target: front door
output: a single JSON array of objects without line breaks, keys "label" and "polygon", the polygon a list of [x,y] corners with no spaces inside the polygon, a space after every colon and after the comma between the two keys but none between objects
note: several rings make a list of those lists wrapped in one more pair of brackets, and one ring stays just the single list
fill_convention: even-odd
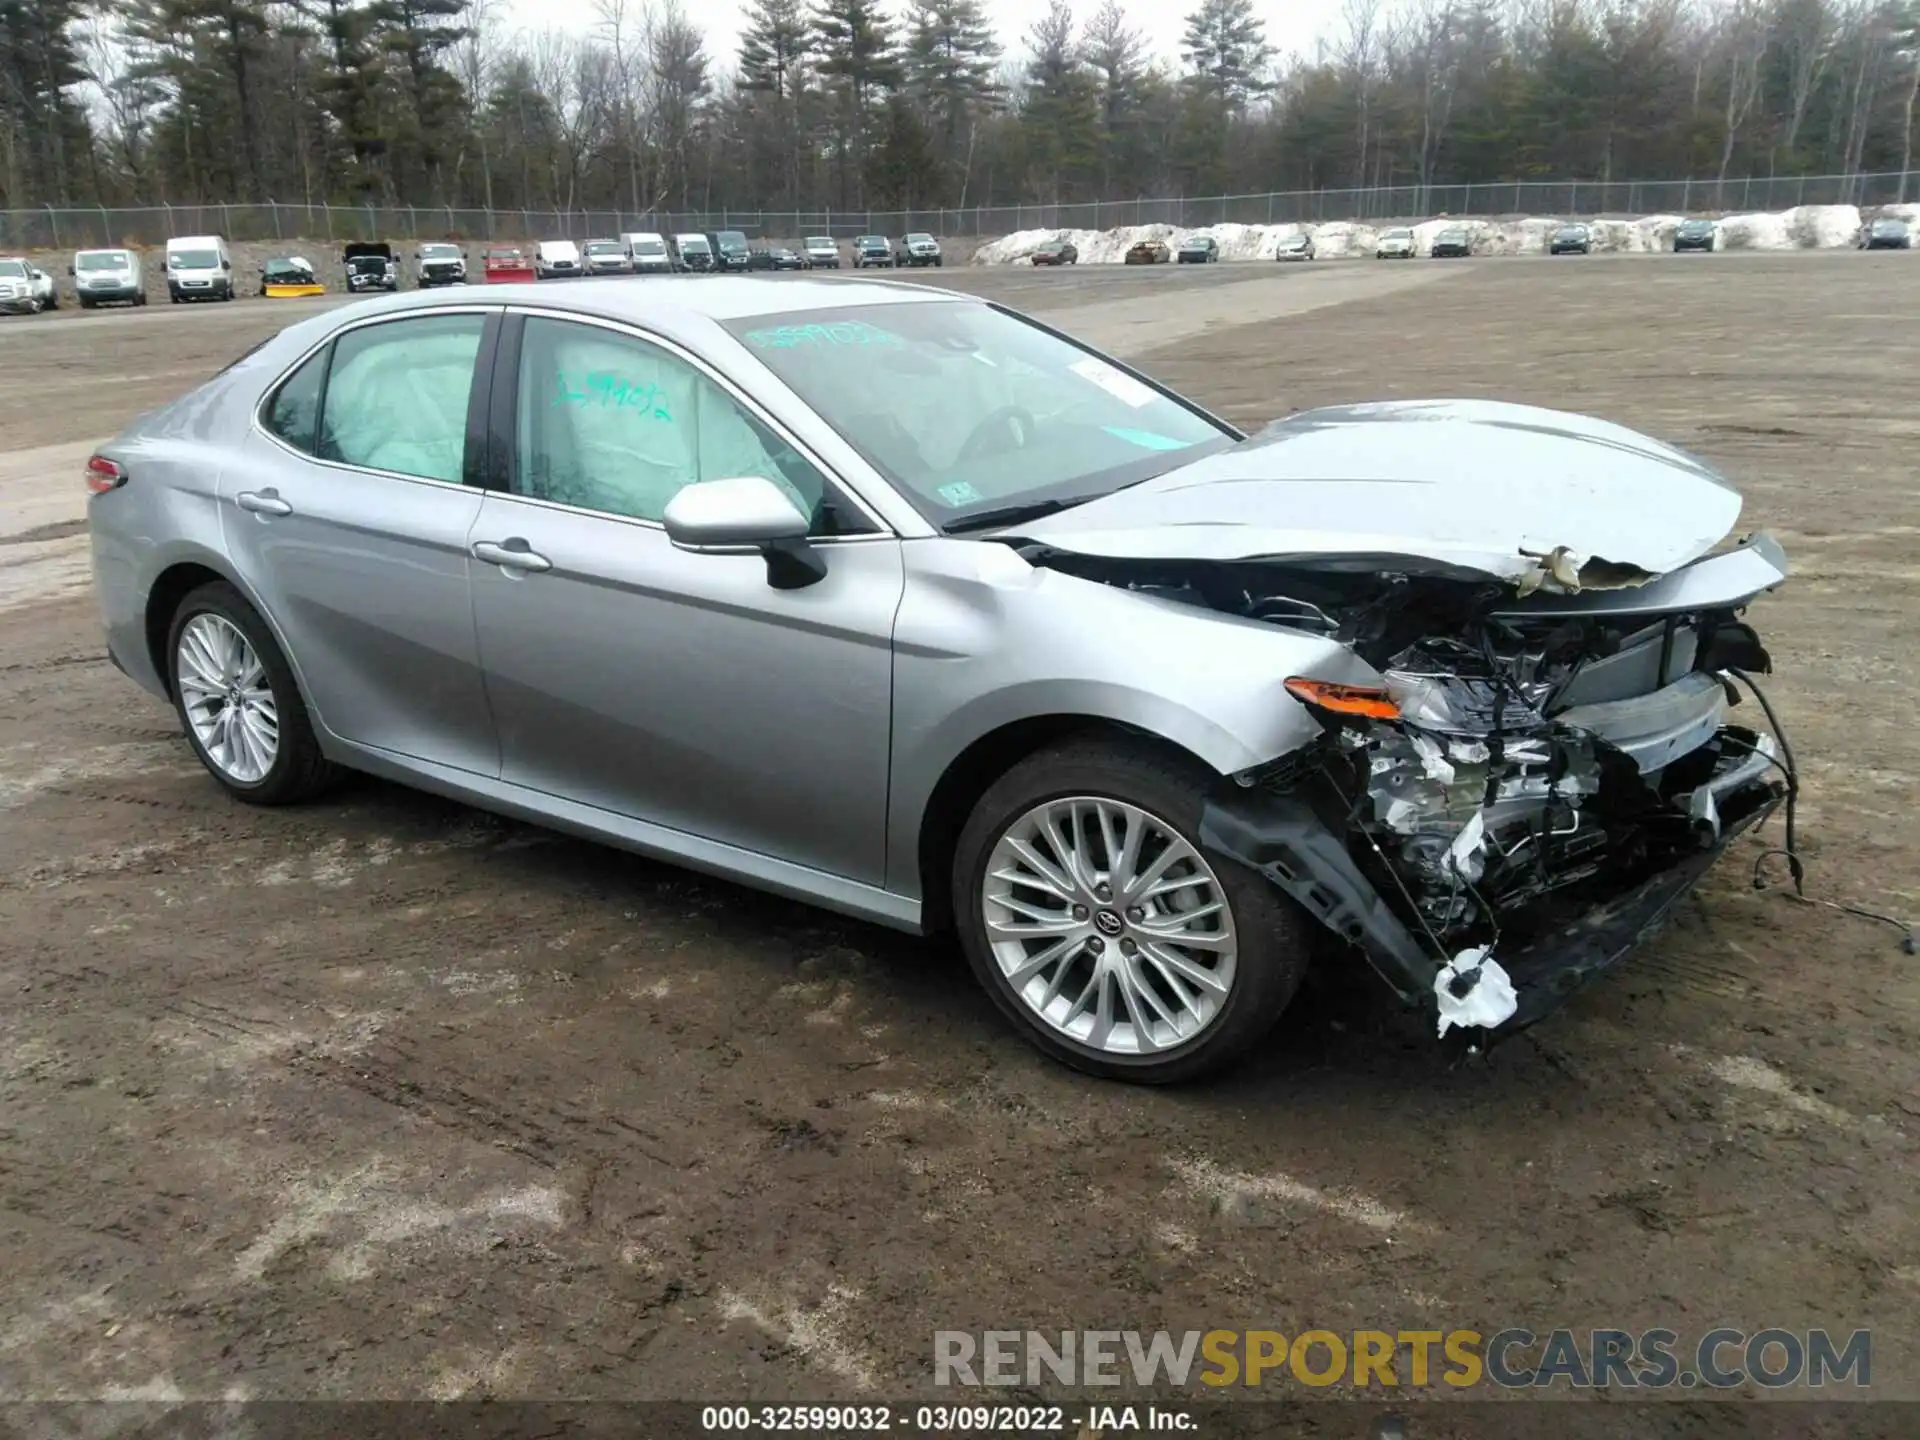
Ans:
[{"label": "front door", "polygon": [[[507,492],[489,492],[475,527],[474,608],[506,780],[557,796],[866,883],[883,881],[891,689],[890,636],[904,581],[898,541],[853,523],[824,476],[733,395],[687,358],[623,330],[534,316],[523,323],[511,420],[496,437],[511,457]],[[666,502],[687,483],[752,474],[782,482],[815,516],[827,578],[802,590],[773,589],[761,556],[690,554],[672,546],[660,524]]]},{"label": "front door", "polygon": [[224,533],[232,563],[269,615],[325,729],[346,740],[492,777],[500,761],[481,677],[470,590],[468,545],[484,492],[463,483],[470,398],[487,315],[476,311],[397,319],[348,329],[309,359],[276,389],[239,459],[220,479]]}]

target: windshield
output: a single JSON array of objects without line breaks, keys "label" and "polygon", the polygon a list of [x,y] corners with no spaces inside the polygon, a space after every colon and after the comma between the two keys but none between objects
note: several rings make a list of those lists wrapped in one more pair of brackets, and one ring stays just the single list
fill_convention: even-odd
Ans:
[{"label": "windshield", "polygon": [[0,277],[17,278],[26,278],[28,273],[24,262],[16,260],[0,260]]},{"label": "windshield", "polygon": [[832,248],[834,243],[830,237],[808,237],[804,243],[808,249],[827,249]]},{"label": "windshield", "polygon": [[1906,222],[1898,218],[1882,218],[1874,222],[1874,231],[1882,233],[1899,233],[1905,230]]},{"label": "windshield", "polygon": [[706,253],[710,248],[703,237],[682,237],[679,242],[680,249],[684,252],[701,253]]},{"label": "windshield", "polygon": [[887,242],[884,237],[874,236],[867,236],[862,238],[857,242],[864,248],[884,248]]},{"label": "windshield", "polygon": [[604,255],[613,256],[623,254],[622,248],[615,242],[592,242],[587,247],[588,253],[592,255]]},{"label": "windshield", "polygon": [[213,269],[219,266],[219,257],[216,252],[208,250],[176,251],[169,258],[169,262],[174,268],[185,269]]},{"label": "windshield", "polygon": [[634,253],[648,255],[656,255],[664,253],[664,243],[656,238],[636,240],[632,247]]},{"label": "windshield", "polygon": [[1232,433],[1118,367],[1022,319],[978,302],[936,302],[840,308],[729,321],[731,331],[933,522],[949,528],[980,512],[1037,501],[1088,500],[1233,443]]},{"label": "windshield", "polygon": [[281,259],[268,262],[264,272],[269,275],[282,274],[304,274],[310,272],[310,267],[305,261],[297,259]]},{"label": "windshield", "polygon": [[76,268],[80,271],[118,271],[128,268],[130,264],[130,256],[125,252],[93,252],[76,255]]},{"label": "windshield", "polygon": [[909,244],[928,244],[933,243],[933,237],[925,233],[912,233],[905,238]]},{"label": "windshield", "polygon": [[716,237],[719,247],[725,251],[742,250],[747,249],[747,240],[742,232],[723,231],[718,233]]},{"label": "windshield", "polygon": [[431,244],[420,247],[420,255],[426,259],[442,259],[459,258],[460,253],[457,247],[449,244]]}]

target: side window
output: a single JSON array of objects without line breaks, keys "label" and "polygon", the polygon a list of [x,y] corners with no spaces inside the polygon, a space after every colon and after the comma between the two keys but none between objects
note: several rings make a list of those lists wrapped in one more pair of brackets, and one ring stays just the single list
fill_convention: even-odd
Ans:
[{"label": "side window", "polygon": [[331,346],[324,346],[283,382],[270,400],[264,416],[265,428],[288,444],[305,453],[314,453],[319,407]]},{"label": "side window", "polygon": [[660,521],[671,498],[688,484],[755,474],[781,484],[813,519],[816,535],[868,528],[847,507],[834,505],[825,476],[697,369],[664,350],[635,338],[591,326],[531,317],[525,324],[519,375],[515,493],[635,519]]},{"label": "side window", "polygon": [[477,313],[420,317],[366,326],[343,334],[333,343],[334,358],[326,386],[316,453],[323,459],[455,483],[461,481],[469,397],[485,318]]}]

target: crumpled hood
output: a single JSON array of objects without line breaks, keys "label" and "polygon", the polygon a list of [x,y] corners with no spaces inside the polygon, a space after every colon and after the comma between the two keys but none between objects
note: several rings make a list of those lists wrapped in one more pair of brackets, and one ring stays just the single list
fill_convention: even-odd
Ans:
[{"label": "crumpled hood", "polygon": [[1140,559],[1309,561],[1326,568],[1402,568],[1418,573],[1480,575],[1513,582],[1523,595],[1539,589],[1563,593],[1642,584],[1704,555],[1729,533],[1742,508],[1741,496],[1703,463],[1671,446],[1608,422],[1546,409],[1488,401],[1438,400],[1355,405],[1299,412],[1235,446],[1104,497],[1002,532],[1080,554]]}]

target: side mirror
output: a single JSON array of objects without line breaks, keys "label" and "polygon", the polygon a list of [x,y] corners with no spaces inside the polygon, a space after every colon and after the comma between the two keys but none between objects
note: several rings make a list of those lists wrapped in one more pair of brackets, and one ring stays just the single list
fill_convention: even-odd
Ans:
[{"label": "side mirror", "polygon": [[682,489],[670,499],[661,517],[669,539],[678,548],[698,552],[738,553],[758,550],[766,556],[769,583],[779,589],[802,588],[826,577],[826,566],[806,540],[811,520],[784,490],[762,476],[747,476],[696,483]]},{"label": "side mirror", "polygon": [[75,265],[70,264],[68,268],[68,272],[70,276],[74,276],[77,273]]}]

